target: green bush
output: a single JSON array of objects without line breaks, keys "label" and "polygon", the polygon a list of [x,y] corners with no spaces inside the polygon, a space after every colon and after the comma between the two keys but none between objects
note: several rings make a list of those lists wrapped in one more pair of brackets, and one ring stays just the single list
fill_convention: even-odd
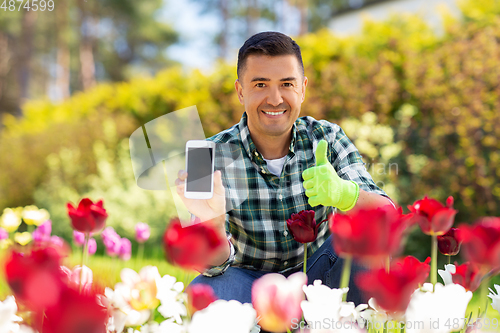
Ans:
[{"label": "green bush", "polygon": [[108,121],[103,123],[106,140],[102,141],[98,140],[93,143],[93,158],[96,162],[97,169],[95,173],[86,173],[84,159],[78,148],[63,148],[57,153],[53,153],[47,157],[48,171],[46,179],[36,190],[34,196],[36,205],[47,208],[51,214],[53,233],[68,240],[72,240],[72,230],[70,221],[67,214],[66,203],[71,202],[76,205],[82,197],[88,197],[94,200],[102,199],[109,216],[105,225],[114,227],[120,236],[134,240],[135,236],[134,229],[136,223],[141,222],[147,223],[151,229],[151,238],[148,244],[159,244],[167,224],[176,212],[170,191],[150,191],[141,189],[136,185],[130,158],[127,139],[121,139],[116,143],[116,130],[113,121]]}]

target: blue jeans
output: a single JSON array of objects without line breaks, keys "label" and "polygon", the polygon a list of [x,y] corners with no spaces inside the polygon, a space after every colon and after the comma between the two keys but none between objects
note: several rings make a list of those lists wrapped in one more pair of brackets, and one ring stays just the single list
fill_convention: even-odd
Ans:
[{"label": "blue jeans", "polygon": [[[251,290],[253,282],[269,272],[257,271],[236,267],[229,267],[223,274],[213,277],[206,277],[202,275],[197,276],[190,284],[202,283],[210,285],[219,299],[230,300],[234,299],[242,303],[251,303]],[[344,260],[336,255],[332,246],[332,236],[330,235],[321,246],[307,261],[307,268],[308,284],[312,284],[317,279],[321,280],[323,284],[331,288],[337,288],[339,287]],[[356,305],[367,302],[361,291],[357,288],[354,282],[354,277],[361,271],[365,269],[354,262],[352,262],[351,276],[347,301],[353,301]],[[282,274],[286,277],[295,272],[303,270],[301,267],[296,270]]]}]

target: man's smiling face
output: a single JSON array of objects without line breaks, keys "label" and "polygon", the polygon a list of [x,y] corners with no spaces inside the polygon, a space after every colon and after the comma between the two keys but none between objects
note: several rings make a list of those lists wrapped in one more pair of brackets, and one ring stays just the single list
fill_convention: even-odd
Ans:
[{"label": "man's smiling face", "polygon": [[273,56],[259,55],[250,55],[246,60],[242,75],[235,83],[240,103],[244,105],[248,120],[248,126],[252,137],[258,136],[279,137],[289,135],[292,127],[300,113],[301,104],[304,99],[307,82],[307,78],[303,76],[301,68],[297,59],[294,55]]}]

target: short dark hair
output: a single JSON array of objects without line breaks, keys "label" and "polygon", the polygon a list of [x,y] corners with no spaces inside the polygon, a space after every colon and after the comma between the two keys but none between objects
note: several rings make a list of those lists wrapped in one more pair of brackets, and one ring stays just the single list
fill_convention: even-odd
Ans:
[{"label": "short dark hair", "polygon": [[271,56],[294,55],[297,59],[303,75],[304,75],[304,68],[302,60],[300,48],[294,40],[285,34],[278,32],[268,31],[270,32],[262,32],[254,35],[247,39],[243,45],[239,50],[238,56],[237,71],[238,78],[240,78],[245,67],[248,56],[253,55],[266,55]]}]

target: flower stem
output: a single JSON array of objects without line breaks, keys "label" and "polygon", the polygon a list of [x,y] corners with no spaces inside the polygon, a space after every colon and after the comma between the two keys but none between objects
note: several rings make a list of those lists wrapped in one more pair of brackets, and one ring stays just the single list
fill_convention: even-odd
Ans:
[{"label": "flower stem", "polygon": [[433,285],[433,291],[435,290],[435,286],[437,282],[437,256],[438,258],[437,249],[437,235],[432,235],[431,258],[431,282]]},{"label": "flower stem", "polygon": [[290,329],[288,327],[287,329],[287,333],[291,333]]},{"label": "flower stem", "polygon": [[[343,266],[341,280],[340,285],[340,289],[344,288],[349,286],[349,283],[351,270],[352,256],[348,256],[344,258],[344,264]],[[344,295],[343,293],[342,301],[345,302],[347,297],[347,293],[345,293]]]},{"label": "flower stem", "polygon": [[83,248],[82,261],[80,275],[80,283],[79,292],[82,294],[84,269],[87,257],[88,252],[88,248],[89,234],[90,233],[86,232],[84,238],[84,244]]},{"label": "flower stem", "polygon": [[451,264],[451,256],[448,256],[448,264]]},{"label": "flower stem", "polygon": [[138,250],[138,256],[137,254],[138,260],[141,264],[142,263],[144,254],[144,243],[139,243]]},{"label": "flower stem", "polygon": [[303,269],[303,273],[306,274],[307,268],[307,243],[305,243],[304,246],[304,252]]},{"label": "flower stem", "polygon": [[[487,298],[490,276],[486,276],[483,280],[480,287],[480,313],[482,313],[482,316],[486,316],[486,314],[488,303],[488,298]],[[484,308],[482,307],[484,304]]]}]

